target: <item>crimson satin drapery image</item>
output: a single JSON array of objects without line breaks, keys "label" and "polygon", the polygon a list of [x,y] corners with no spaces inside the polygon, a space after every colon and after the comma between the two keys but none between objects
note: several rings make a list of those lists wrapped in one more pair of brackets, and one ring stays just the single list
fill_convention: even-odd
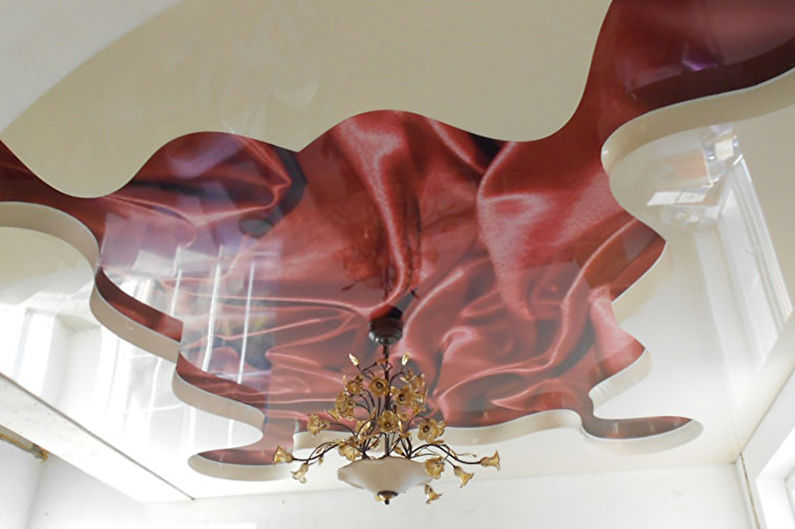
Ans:
[{"label": "crimson satin drapery image", "polygon": [[[588,393],[595,385],[635,362],[644,347],[618,326],[610,303],[652,266],[665,244],[658,235],[620,207],[613,197],[599,157],[603,143],[621,124],[653,109],[762,82],[795,66],[795,28],[782,20],[795,20],[792,1],[615,1],[610,7],[598,40],[583,99],[569,122],[551,137],[525,142],[509,142],[482,137],[409,112],[385,110],[366,113],[344,120],[297,153],[229,133],[201,132],[174,139],[156,152],[125,187],[105,197],[80,199],[55,191],[32,174],[6,147],[0,148],[0,200],[46,205],[64,211],[88,226],[100,245],[96,286],[126,316],[181,341],[177,371],[186,381],[213,393],[258,407],[267,417],[262,441],[251,447],[203,454],[222,462],[268,464],[277,443],[288,447],[308,414],[331,407],[352,350],[365,361],[376,352],[367,338],[368,321],[399,305],[404,313],[405,335],[393,352],[412,351],[412,360],[428,379],[430,408],[453,427],[491,426],[546,410],[569,409],[580,414],[585,432],[598,437],[634,438],[666,432],[685,424],[688,418],[662,417],[614,420],[596,418]],[[127,280],[151,280],[155,285],[148,299],[133,301],[118,288]]]}]

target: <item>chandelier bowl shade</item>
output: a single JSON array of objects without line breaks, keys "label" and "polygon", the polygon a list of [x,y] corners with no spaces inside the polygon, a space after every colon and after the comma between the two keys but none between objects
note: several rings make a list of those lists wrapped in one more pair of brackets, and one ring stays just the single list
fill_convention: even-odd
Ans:
[{"label": "chandelier bowl shade", "polygon": [[370,491],[377,495],[385,496],[388,492],[396,495],[416,486],[428,484],[433,479],[426,472],[423,464],[418,462],[399,457],[389,456],[377,459],[364,459],[356,461],[338,469],[338,479],[352,486]]}]

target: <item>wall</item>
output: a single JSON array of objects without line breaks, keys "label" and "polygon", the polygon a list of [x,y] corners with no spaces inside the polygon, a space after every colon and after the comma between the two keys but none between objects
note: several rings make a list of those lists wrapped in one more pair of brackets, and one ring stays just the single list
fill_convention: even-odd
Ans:
[{"label": "wall", "polygon": [[747,529],[751,527],[744,506],[743,494],[733,464],[685,468],[486,481],[474,481],[461,490],[452,483],[441,483],[437,488],[445,496],[432,506],[424,505],[419,491],[400,498],[388,507],[378,504],[362,491],[346,490],[234,497],[179,503],[140,505],[54,457],[45,467],[31,518],[30,529],[115,528],[163,529],[168,528],[189,529],[201,527],[212,529],[291,529],[325,527],[381,529],[416,527],[500,527],[519,523],[535,529],[630,528]]},{"label": "wall", "polygon": [[787,478],[795,473],[795,417],[792,412],[795,401],[795,373],[789,378],[750,439],[743,451],[741,461],[750,484],[754,506],[761,527],[765,529],[795,529],[795,513],[787,485]]},{"label": "wall", "polygon": [[[795,469],[795,416],[792,412],[795,401],[795,377],[792,373],[792,361],[795,350],[795,315],[790,315],[777,345],[783,353],[779,362],[774,368],[783,376],[790,374],[780,390],[743,450],[741,459],[750,484],[760,527],[772,529],[795,529],[795,511],[785,482]],[[777,112],[737,123],[734,128],[741,141],[770,233],[790,298],[795,299],[795,240],[792,236],[792,168],[795,164],[795,151],[792,147],[792,131],[795,120],[795,103]]]},{"label": "wall", "polygon": [[0,495],[0,529],[23,529],[27,528],[28,515],[35,496],[37,484],[42,466],[41,462],[28,453],[10,444],[0,441]]}]

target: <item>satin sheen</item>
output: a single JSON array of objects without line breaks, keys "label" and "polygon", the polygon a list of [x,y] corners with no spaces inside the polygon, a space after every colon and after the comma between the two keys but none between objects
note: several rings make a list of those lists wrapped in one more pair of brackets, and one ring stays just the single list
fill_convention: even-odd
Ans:
[{"label": "satin sheen", "polygon": [[[199,133],[177,138],[157,151],[127,186],[109,196],[83,200],[54,191],[31,173],[0,144],[0,201],[19,201],[51,206],[72,215],[91,229],[101,248],[96,284],[103,296],[128,317],[182,342],[177,371],[183,379],[209,392],[255,406],[267,414],[262,441],[246,448],[207,452],[204,456],[227,463],[268,464],[277,443],[289,447],[297,424],[302,428],[307,414],[331,407],[352,350],[365,362],[376,354],[367,337],[367,322],[397,304],[404,310],[405,334],[393,354],[408,352],[429,381],[431,409],[453,427],[489,426],[546,410],[569,409],[578,413],[588,434],[606,438],[636,438],[669,431],[685,424],[688,418],[664,417],[612,420],[595,418],[588,391],[635,361],[644,348],[617,325],[610,303],[650,268],[663,249],[663,239],[616,204],[600,161],[601,145],[622,123],[658,107],[756,84],[795,67],[795,1],[617,0],[611,5],[599,37],[583,99],[571,120],[556,134],[537,141],[507,142],[481,137],[409,112],[373,111],[342,121],[298,153],[224,133]],[[126,280],[148,280],[155,285],[147,299],[134,300],[120,290]]]}]

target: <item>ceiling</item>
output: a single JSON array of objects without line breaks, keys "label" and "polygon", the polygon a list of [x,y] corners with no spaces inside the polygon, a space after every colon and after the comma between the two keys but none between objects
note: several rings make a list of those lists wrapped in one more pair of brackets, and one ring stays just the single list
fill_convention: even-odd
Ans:
[{"label": "ceiling", "polygon": [[[433,382],[431,409],[450,424],[449,442],[499,446],[506,467],[499,477],[733,461],[795,362],[792,316],[795,246],[787,235],[788,175],[793,108],[793,31],[786,2],[682,2],[499,3],[461,11],[455,3],[380,5],[367,9],[341,3],[245,4],[232,14],[213,2],[165,3],[152,11],[109,10],[101,31],[84,17],[33,4],[12,26],[61,28],[36,43],[10,36],[1,55],[18,79],[0,115],[5,117],[0,224],[3,244],[15,251],[0,266],[6,349],[16,351],[0,368],[7,378],[189,497],[296,489],[283,468],[268,465],[276,444],[308,446],[304,417],[331,405],[351,349],[368,356],[367,322],[395,305],[404,310],[407,337],[398,345]],[[310,489],[337,486],[331,468],[310,479]],[[20,430],[20,415],[6,414],[0,421]],[[48,58],[63,39],[65,61]],[[23,423],[30,438],[43,428]]]}]

